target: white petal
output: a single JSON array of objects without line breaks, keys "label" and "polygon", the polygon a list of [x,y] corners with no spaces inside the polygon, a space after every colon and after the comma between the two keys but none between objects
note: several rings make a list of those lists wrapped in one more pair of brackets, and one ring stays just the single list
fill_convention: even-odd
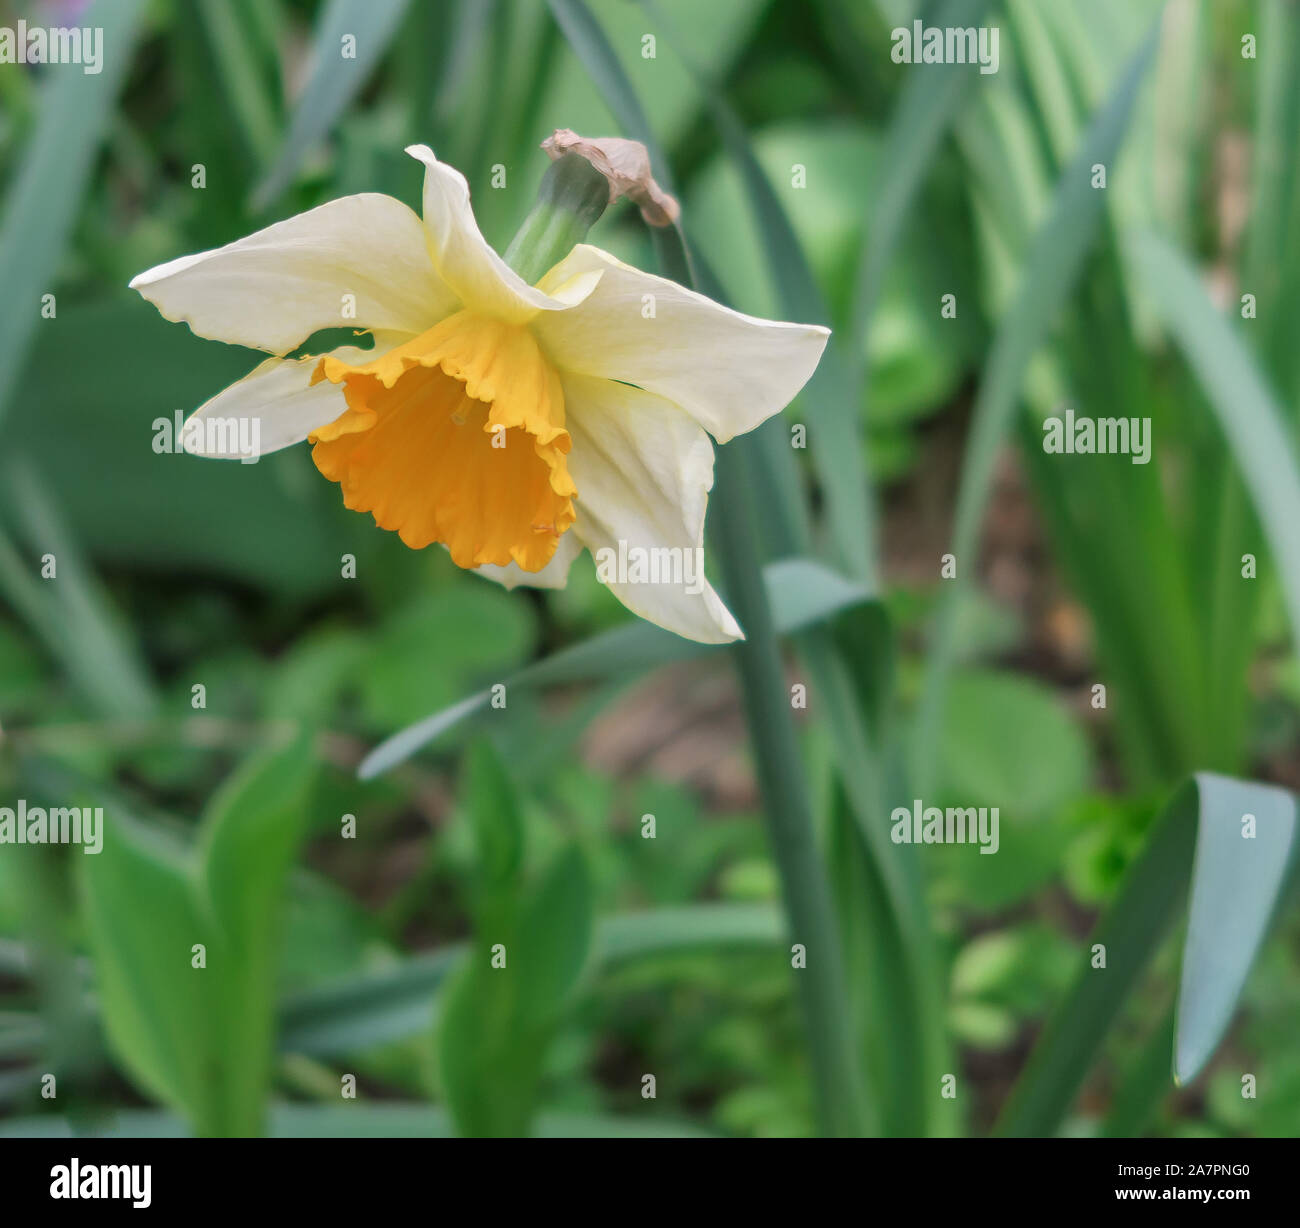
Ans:
[{"label": "white petal", "polygon": [[597,270],[604,272],[589,296],[569,310],[538,318],[532,326],[553,359],[563,370],[633,383],[678,404],[720,442],[752,429],[785,407],[813,374],[830,333],[822,326],[773,322],[738,313],[669,280],[642,272],[589,245],[580,245],[540,283],[549,287]]},{"label": "white petal", "polygon": [[468,184],[461,173],[439,160],[426,145],[412,145],[405,151],[426,165],[423,196],[424,223],[430,259],[444,282],[452,288],[465,307],[511,322],[524,323],[542,312],[561,311],[587,296],[598,280],[600,275],[577,279],[555,296],[529,286],[486,241],[477,225],[470,202]]},{"label": "white petal", "polygon": [[574,440],[567,464],[578,488],[576,521],[567,536],[575,535],[593,552],[599,577],[632,612],[691,640],[715,644],[742,638],[741,630],[703,574],[703,529],[709,491],[713,480],[713,446],[704,431],[679,407],[640,389],[599,378],[565,374],[566,424]]},{"label": "white petal", "polygon": [[554,556],[548,564],[537,572],[526,572],[513,562],[503,566],[486,564],[474,569],[476,573],[512,589],[520,585],[548,589],[562,589],[566,587],[571,565],[583,548],[582,542],[570,531],[560,537]]},{"label": "white petal", "polygon": [[[250,373],[206,402],[190,417],[185,426],[185,451],[198,456],[249,461],[300,442],[315,430],[340,416],[347,409],[342,388],[326,380],[313,385],[309,382],[320,359],[319,355],[295,360],[267,359]],[[334,356],[349,362],[367,361],[371,352],[355,347],[347,347],[334,351]]]},{"label": "white petal", "polygon": [[[426,330],[456,308],[456,297],[437,276],[429,260],[420,219],[402,202],[381,194],[369,193],[341,198],[271,226],[221,248],[177,259],[137,275],[130,283],[168,319],[187,322],[197,335],[281,354],[293,350],[317,330],[341,327],[388,329],[413,334]],[[345,315],[345,295],[354,296],[355,313]]]}]

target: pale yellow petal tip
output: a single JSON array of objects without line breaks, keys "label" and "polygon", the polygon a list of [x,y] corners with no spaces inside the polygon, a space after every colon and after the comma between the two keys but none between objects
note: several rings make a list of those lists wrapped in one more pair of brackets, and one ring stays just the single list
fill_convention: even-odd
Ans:
[{"label": "pale yellow petal tip", "polygon": [[169,262],[162,265],[155,266],[135,275],[128,284],[128,288],[139,293],[148,300],[149,296],[145,292],[146,288],[161,280],[166,275],[169,265],[176,262]]},{"label": "pale yellow petal tip", "polygon": [[821,357],[824,353],[833,331],[826,326],[820,325],[807,324],[797,326],[815,349],[816,362],[819,362]]},{"label": "pale yellow petal tip", "polygon": [[452,179],[457,182],[468,190],[467,181],[462,173],[454,167],[438,159],[435,153],[427,144],[413,144],[405,147],[404,152],[423,164],[429,172],[435,171]]}]

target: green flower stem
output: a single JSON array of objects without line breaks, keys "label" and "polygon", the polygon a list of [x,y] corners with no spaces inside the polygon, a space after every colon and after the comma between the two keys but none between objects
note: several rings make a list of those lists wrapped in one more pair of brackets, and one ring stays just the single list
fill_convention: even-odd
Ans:
[{"label": "green flower stem", "polygon": [[[761,562],[753,531],[759,520],[752,493],[762,488],[757,476],[763,472],[752,434],[720,448],[708,523],[713,554],[722,569],[729,604],[747,637],[734,648],[768,831],[781,882],[791,942],[804,946],[808,964],[795,972],[813,1070],[818,1118],[824,1135],[854,1137],[867,1132],[867,1109],[852,1026],[841,945],[828,875],[816,843],[808,784],[800,758],[778,641],[761,574]],[[650,229],[662,273],[692,288],[698,288],[688,245],[680,226]]]},{"label": "green flower stem", "polygon": [[804,946],[807,964],[795,972],[809,1042],[819,1118],[825,1135],[858,1137],[863,1131],[863,1104],[858,1060],[852,1034],[840,940],[826,870],[815,840],[808,784],[799,751],[777,637],[761,575],[760,562],[753,534],[751,439],[741,439],[721,449],[717,464],[718,476],[709,519],[714,554],[722,571],[729,603],[747,636],[735,649],[767,827],[780,874],[791,943]]},{"label": "green flower stem", "polygon": [[507,248],[503,260],[532,286],[552,267],[570,253],[573,247],[584,240],[589,229],[603,213],[609,202],[609,182],[589,162],[575,154],[568,154],[550,164],[539,186],[536,203]]},{"label": "green flower stem", "polygon": [[[791,942],[803,946],[807,963],[795,972],[809,1042],[819,1122],[824,1135],[851,1137],[863,1134],[864,1108],[856,1048],[853,1039],[840,940],[828,877],[815,840],[808,785],[799,752],[777,639],[753,535],[751,440],[741,440],[721,450],[710,527],[731,607],[748,636],[735,649],[769,835],[780,874]],[[538,190],[538,201],[505,253],[505,261],[532,285],[568,253],[606,209],[609,189],[606,179],[581,157],[568,155],[552,163]],[[677,226],[651,230],[664,272],[694,288],[694,278],[685,241]]]}]

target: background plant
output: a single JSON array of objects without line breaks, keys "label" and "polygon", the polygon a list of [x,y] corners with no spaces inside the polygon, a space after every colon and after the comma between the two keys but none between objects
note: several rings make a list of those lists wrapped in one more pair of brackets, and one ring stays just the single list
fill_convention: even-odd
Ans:
[{"label": "background plant", "polygon": [[[15,305],[57,292],[57,318],[15,309],[0,336],[4,517],[0,524],[0,771],[4,796],[104,805],[121,840],[101,859],[0,848],[0,1109],[3,1129],[316,1133],[1295,1132],[1294,915],[1283,908],[1294,848],[1295,665],[1295,378],[1283,311],[1295,267],[1296,16],[1285,3],[924,4],[931,25],[998,24],[1003,41],[998,75],[891,65],[888,31],[915,16],[911,3],[510,0],[140,3],[95,4],[77,20],[107,28],[102,75],[2,69],[0,277]],[[815,380],[787,415],[721,452],[711,525],[714,562],[751,636],[735,662],[627,619],[581,567],[562,594],[506,594],[349,518],[293,452],[230,468],[152,452],[152,420],[194,406],[253,362],[167,325],[124,290],[135,271],[353,190],[417,196],[403,144],[420,139],[468,175],[483,231],[502,249],[526,212],[545,160],[536,143],[556,126],[640,138],[684,202],[684,231],[652,238],[630,212],[610,210],[592,241],[752,312],[834,325],[835,339]],[[1041,419],[1066,404],[1091,415],[1153,416],[1158,459],[1068,465],[1041,452]],[[892,845],[889,810],[915,797],[1003,808],[1000,855]],[[789,969],[790,916],[821,907],[840,957],[815,990]],[[810,819],[820,852],[810,879],[791,884],[789,816]],[[508,979],[482,971],[500,935],[522,957]],[[785,703],[792,683],[807,686],[807,714]],[[1261,825],[1254,845],[1237,839],[1246,812]],[[508,684],[504,713],[485,702],[494,682]],[[1097,940],[1111,955],[1105,978],[1089,962]],[[1258,1099],[1241,1099],[1241,1072],[1258,1074]],[[208,947],[208,970],[190,968],[191,942]],[[339,554],[357,555],[357,579],[340,579]]]}]

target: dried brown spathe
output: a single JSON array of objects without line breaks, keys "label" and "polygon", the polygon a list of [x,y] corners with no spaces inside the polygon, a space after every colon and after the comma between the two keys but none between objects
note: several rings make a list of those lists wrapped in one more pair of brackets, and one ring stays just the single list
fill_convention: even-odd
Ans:
[{"label": "dried brown spathe", "polygon": [[648,224],[661,227],[673,224],[680,214],[680,206],[675,198],[662,190],[652,176],[649,155],[643,143],[621,138],[583,138],[571,130],[559,129],[541,143],[541,147],[554,160],[572,152],[584,158],[607,179],[610,185],[610,204],[623,195],[639,206],[643,217]]}]

